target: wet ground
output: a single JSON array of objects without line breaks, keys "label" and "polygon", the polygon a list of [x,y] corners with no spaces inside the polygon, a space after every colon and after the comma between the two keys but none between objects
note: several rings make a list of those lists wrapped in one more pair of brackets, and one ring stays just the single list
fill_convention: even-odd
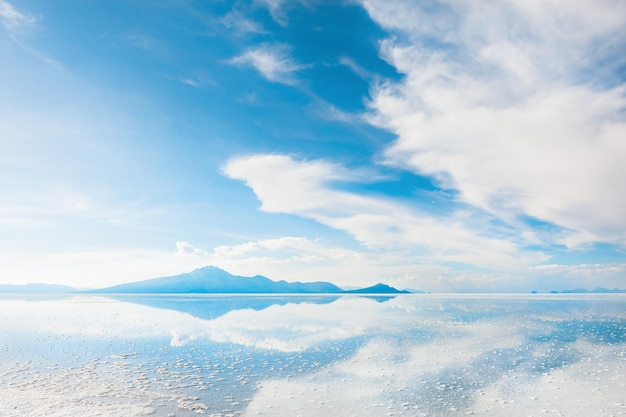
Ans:
[{"label": "wet ground", "polygon": [[626,416],[626,295],[541,295],[405,295],[396,297],[322,296],[148,296],[0,297],[0,416],[236,416],[486,416]]}]

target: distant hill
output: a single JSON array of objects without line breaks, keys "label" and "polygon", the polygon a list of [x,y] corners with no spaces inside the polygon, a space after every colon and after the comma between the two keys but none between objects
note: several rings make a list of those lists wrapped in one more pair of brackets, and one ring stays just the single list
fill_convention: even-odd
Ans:
[{"label": "distant hill", "polygon": [[78,291],[75,288],[67,286],[54,284],[28,283],[30,284],[18,285],[0,285],[0,293],[68,293]]},{"label": "distant hill", "polygon": [[[597,287],[592,290],[585,289],[583,288],[579,288],[571,290],[564,290],[560,291],[552,290],[548,292],[551,294],[557,294],[561,293],[566,294],[596,294],[619,293],[626,293],[626,289],[619,289],[615,288],[613,289],[609,289],[601,287]],[[531,291],[532,294],[537,294],[539,291]]]},{"label": "distant hill", "polygon": [[409,292],[407,293],[418,294],[427,294],[427,292],[425,291],[420,290],[411,288],[405,288],[405,291]]},{"label": "distant hill", "polygon": [[277,293],[290,294],[343,293],[342,289],[335,285],[327,282],[317,282],[305,283],[299,282],[273,281],[263,276],[246,277],[233,275],[219,268],[212,266],[207,266],[188,273],[172,276],[152,279],[95,290],[89,292],[115,294],[130,293],[150,293],[155,294],[178,293],[216,293],[239,294],[270,294]]},{"label": "distant hill", "polygon": [[299,282],[273,281],[266,277],[258,275],[251,277],[233,275],[219,268],[212,266],[207,266],[190,272],[172,276],[152,279],[90,291],[97,293],[122,294],[159,294],[178,293],[265,294],[397,294],[408,293],[383,284],[361,289],[346,291],[331,283],[322,281],[305,283]]},{"label": "distant hill", "polygon": [[601,287],[596,287],[595,289],[591,290],[580,288],[572,290],[568,290],[560,291],[562,293],[626,293],[626,290],[614,288],[615,289],[609,289]]},{"label": "distant hill", "polygon": [[110,294],[391,294],[389,295],[408,293],[410,291],[401,291],[384,284],[378,284],[371,287],[346,291],[330,282],[298,282],[274,281],[266,277],[259,275],[248,277],[233,275],[219,268],[212,266],[207,266],[190,272],[177,275],[157,278],[117,285],[101,289],[87,290],[78,290],[68,286],[48,284],[0,285],[0,292],[19,293],[87,293]]},{"label": "distant hill", "polygon": [[353,290],[343,291],[343,293],[348,294],[407,294],[411,292],[404,290],[399,290],[395,288],[381,283],[379,283],[373,286],[360,289]]}]

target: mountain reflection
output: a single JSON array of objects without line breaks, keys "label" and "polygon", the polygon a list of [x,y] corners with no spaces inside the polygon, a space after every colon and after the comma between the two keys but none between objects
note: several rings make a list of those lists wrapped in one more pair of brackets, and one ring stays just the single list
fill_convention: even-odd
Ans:
[{"label": "mountain reflection", "polygon": [[204,320],[213,320],[232,311],[248,309],[256,311],[260,311],[274,305],[299,304],[305,303],[310,304],[329,304],[340,298],[339,296],[260,296],[252,295],[248,296],[234,295],[208,295],[204,296],[186,295],[181,296],[177,295],[126,295],[124,296],[110,296],[110,298],[123,302],[133,303],[155,308],[182,312]]}]

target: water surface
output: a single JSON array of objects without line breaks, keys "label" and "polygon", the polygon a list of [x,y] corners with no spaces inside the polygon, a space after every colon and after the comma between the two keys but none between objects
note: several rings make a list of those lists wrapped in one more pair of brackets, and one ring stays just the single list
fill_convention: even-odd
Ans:
[{"label": "water surface", "polygon": [[626,416],[626,296],[620,294],[534,295],[404,295],[396,297],[324,296],[0,296],[0,416],[8,416],[221,416],[462,416]]}]

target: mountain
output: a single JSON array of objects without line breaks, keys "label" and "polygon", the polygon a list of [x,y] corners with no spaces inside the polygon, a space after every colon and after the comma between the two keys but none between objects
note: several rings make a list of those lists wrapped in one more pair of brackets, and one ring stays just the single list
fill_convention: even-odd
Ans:
[{"label": "mountain", "polygon": [[0,285],[0,293],[68,293],[78,291],[75,288],[67,286],[54,284],[28,283],[30,284],[18,285]]},{"label": "mountain", "polygon": [[263,276],[246,277],[233,275],[217,267],[207,266],[188,273],[173,276],[157,278],[90,291],[94,293],[115,293],[120,294],[125,293],[134,294],[141,293],[148,294],[185,293],[267,294],[279,293],[287,294],[343,293],[342,289],[333,284],[326,282],[319,282],[305,283],[297,282],[289,283],[285,281],[273,281]]},{"label": "mountain", "polygon": [[626,293],[626,290],[614,288],[615,289],[609,289],[601,287],[596,287],[595,289],[591,290],[584,289],[580,288],[572,290],[566,290],[560,292],[564,293]]},{"label": "mountain", "polygon": [[123,284],[101,289],[88,291],[92,293],[123,294],[171,294],[180,293],[230,294],[397,294],[410,293],[407,291],[401,291],[384,284],[378,284],[368,288],[346,291],[329,282],[314,282],[306,283],[298,282],[274,281],[262,276],[246,277],[233,275],[219,268],[212,266],[207,266],[190,272],[172,276],[151,279],[132,283]]},{"label": "mountain", "polygon": [[[609,289],[601,287],[597,287],[592,290],[585,289],[583,288],[579,288],[571,290],[564,290],[560,291],[552,290],[548,292],[551,294],[560,294],[558,293],[567,294],[598,294],[621,293],[626,293],[626,289],[619,289],[617,288]],[[531,294],[538,294],[538,291],[531,291]]]},{"label": "mountain", "polygon": [[207,266],[190,272],[177,275],[157,278],[92,290],[79,290],[68,286],[51,284],[0,285],[0,293],[89,293],[112,294],[391,294],[389,295],[408,293],[410,291],[401,291],[384,284],[378,284],[371,287],[346,291],[331,283],[322,281],[305,283],[299,282],[273,281],[266,277],[259,275],[248,277],[233,275],[219,268],[212,266]]},{"label": "mountain", "polygon": [[376,284],[376,285],[360,289],[345,291],[342,293],[349,294],[407,294],[411,292],[404,290],[401,291],[395,288],[381,283]]},{"label": "mountain", "polygon": [[426,291],[410,288],[405,288],[405,291],[409,292],[407,293],[418,294],[427,294],[427,292]]}]

